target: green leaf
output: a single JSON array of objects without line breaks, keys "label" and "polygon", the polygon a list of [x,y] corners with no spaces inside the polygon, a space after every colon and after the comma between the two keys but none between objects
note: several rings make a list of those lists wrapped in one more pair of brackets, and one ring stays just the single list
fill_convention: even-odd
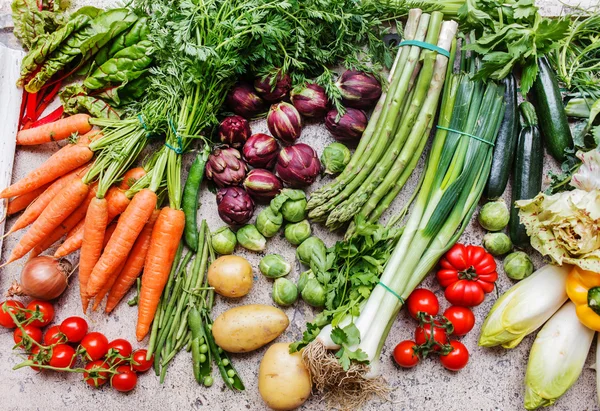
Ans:
[{"label": "green leaf", "polygon": [[520,85],[522,94],[527,94],[532,86],[534,82],[537,77],[539,69],[537,62],[538,61],[534,59],[522,68],[521,81]]}]

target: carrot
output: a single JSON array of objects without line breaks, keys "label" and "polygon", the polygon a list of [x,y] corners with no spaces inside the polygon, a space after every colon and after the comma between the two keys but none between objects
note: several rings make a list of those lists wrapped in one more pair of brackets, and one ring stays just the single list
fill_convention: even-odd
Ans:
[{"label": "carrot", "polygon": [[103,245],[108,219],[107,202],[105,198],[94,198],[89,205],[84,224],[84,235],[81,250],[79,272],[80,293],[82,301],[82,309],[85,314],[89,303],[89,298],[86,291],[88,279],[102,252]]},{"label": "carrot", "polygon": [[148,189],[143,189],[134,196],[129,205],[119,219],[117,226],[102,255],[94,267],[87,284],[87,293],[89,297],[95,296],[106,283],[109,279],[110,275],[125,261],[134,243],[150,217],[156,205],[157,199],[157,195],[152,191]]},{"label": "carrot", "polygon": [[146,170],[142,167],[137,167],[127,171],[123,176],[123,178],[119,186],[119,188],[123,190],[127,190],[131,188],[138,180],[146,175]]},{"label": "carrot", "polygon": [[107,282],[98,293],[95,298],[93,306],[91,311],[96,311],[99,306],[106,295],[111,289],[122,271],[125,264],[126,263],[122,263],[115,272],[111,274],[109,279]]},{"label": "carrot", "polygon": [[55,196],[31,227],[22,237],[17,245],[13,250],[8,261],[5,265],[22,257],[44,239],[50,235],[86,198],[89,188],[81,179],[74,179]]},{"label": "carrot", "polygon": [[[117,216],[124,212],[131,200],[125,195],[125,192],[115,187],[110,188],[105,197],[108,209],[108,223],[112,222]],[[81,247],[83,239],[83,224],[69,232],[67,238],[63,244],[59,247],[54,255],[57,258],[61,258],[77,250]]]},{"label": "carrot", "polygon": [[129,255],[121,272],[110,289],[105,310],[106,313],[110,313],[127,293],[141,273],[150,244],[150,242],[153,228],[161,210],[155,210],[138,237]]},{"label": "carrot", "polygon": [[139,342],[147,335],[155,315],[160,298],[168,279],[169,274],[185,225],[185,215],[183,211],[165,207],[161,211],[153,229],[150,246],[147,253],[138,302],[138,318],[136,330],[136,336]]},{"label": "carrot", "polygon": [[13,215],[25,209],[41,194],[51,185],[48,183],[32,191],[16,197],[9,201],[7,208],[7,215]]},{"label": "carrot", "polygon": [[114,232],[117,226],[117,222],[112,222],[114,223],[109,224],[106,229],[105,234],[103,241],[102,248],[104,249],[108,243]]},{"label": "carrot", "polygon": [[[78,143],[66,145],[54,154],[40,166],[26,175],[25,177],[0,192],[0,198],[6,198],[23,195],[40,187],[82,166],[90,161],[93,157],[93,153],[89,148],[90,139],[87,135],[82,137]],[[94,131],[95,135],[100,135]]]},{"label": "carrot", "polygon": [[17,133],[17,145],[36,145],[65,139],[69,137],[74,133],[84,134],[89,132],[93,128],[89,122],[90,116],[87,114],[75,114],[75,115],[58,120],[38,127],[22,130]]}]

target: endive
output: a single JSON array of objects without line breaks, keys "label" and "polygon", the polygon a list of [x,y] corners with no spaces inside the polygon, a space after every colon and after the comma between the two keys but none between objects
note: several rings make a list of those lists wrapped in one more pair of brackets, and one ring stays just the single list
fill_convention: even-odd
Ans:
[{"label": "endive", "polygon": [[526,388],[525,395],[525,409],[532,409],[551,405],[570,388],[580,376],[594,336],[594,331],[584,326],[578,320],[574,303],[568,302],[547,322],[537,335],[530,352],[525,381]]},{"label": "endive", "polygon": [[523,338],[541,326],[562,306],[567,299],[565,285],[570,266],[562,266],[546,265],[524,280],[519,282],[504,293],[496,302],[489,313],[483,325],[479,340],[479,346],[490,347],[501,345],[505,348],[513,348],[519,344]]}]

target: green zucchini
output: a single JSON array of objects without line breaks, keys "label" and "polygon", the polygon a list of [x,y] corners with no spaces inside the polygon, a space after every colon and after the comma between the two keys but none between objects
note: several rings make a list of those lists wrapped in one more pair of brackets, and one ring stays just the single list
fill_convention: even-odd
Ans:
[{"label": "green zucchini", "polygon": [[511,208],[509,227],[510,238],[515,246],[522,247],[528,245],[529,241],[525,228],[520,222],[517,208],[514,201],[533,198],[540,192],[542,183],[543,173],[543,151],[541,138],[534,107],[528,102],[523,102],[520,106],[524,121],[518,139],[513,176]]},{"label": "green zucchini", "polygon": [[504,95],[505,106],[506,108],[495,143],[490,173],[484,193],[485,197],[489,199],[497,199],[503,194],[507,185],[512,168],[519,130],[519,118],[517,96],[517,84],[514,75],[511,74],[504,79],[503,84],[505,88]]},{"label": "green zucchini", "polygon": [[557,160],[563,162],[566,158],[565,150],[573,147],[573,141],[557,80],[556,75],[546,58],[541,58],[538,60],[539,70],[538,75],[533,85],[532,90],[537,115],[539,119],[539,127],[546,147],[549,153]]}]

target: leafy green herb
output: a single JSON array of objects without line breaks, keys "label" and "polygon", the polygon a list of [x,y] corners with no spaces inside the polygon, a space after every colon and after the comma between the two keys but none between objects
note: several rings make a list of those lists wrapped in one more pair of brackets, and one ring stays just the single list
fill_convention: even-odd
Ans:
[{"label": "leafy green herb", "polygon": [[343,328],[335,328],[331,334],[332,341],[341,347],[335,354],[343,368],[346,372],[350,367],[352,361],[359,362],[367,362],[367,355],[364,351],[357,349],[353,351],[349,347],[360,344],[360,330],[352,323]]}]

